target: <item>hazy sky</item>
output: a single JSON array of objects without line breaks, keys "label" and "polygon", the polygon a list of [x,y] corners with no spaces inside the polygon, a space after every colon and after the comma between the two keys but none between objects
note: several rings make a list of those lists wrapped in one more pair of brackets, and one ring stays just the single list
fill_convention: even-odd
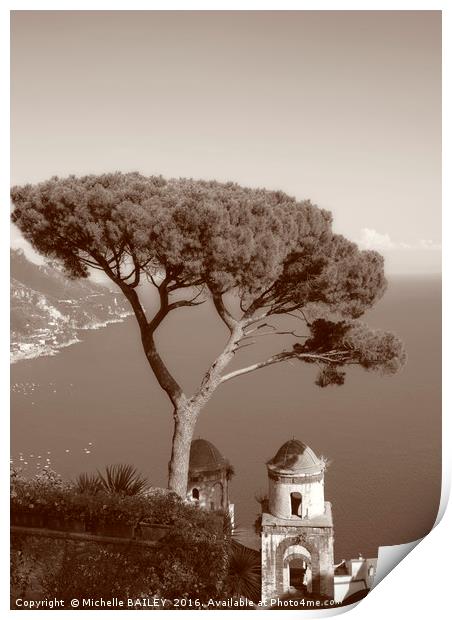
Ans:
[{"label": "hazy sky", "polygon": [[[35,182],[51,176],[134,169],[146,174],[232,180],[243,184],[283,190],[299,199],[307,198],[334,213],[335,229],[366,247],[378,248],[386,257],[388,273],[427,273],[440,272],[441,212],[441,12],[357,11],[161,12],[20,11],[12,14],[11,60],[12,184]],[[17,231],[13,231],[12,245],[22,245]]]}]

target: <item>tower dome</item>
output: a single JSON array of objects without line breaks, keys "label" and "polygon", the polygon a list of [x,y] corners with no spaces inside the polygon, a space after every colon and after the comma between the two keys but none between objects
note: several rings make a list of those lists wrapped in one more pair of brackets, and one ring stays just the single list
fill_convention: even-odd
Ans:
[{"label": "tower dome", "polygon": [[283,474],[312,474],[321,473],[324,468],[324,464],[316,455],[311,448],[300,441],[295,439],[291,439],[283,444],[279,449],[276,454],[267,464],[269,470]]},{"label": "tower dome", "polygon": [[308,519],[324,513],[324,474],[325,464],[323,460],[319,459],[311,448],[297,439],[293,438],[281,446],[273,458],[267,462],[269,482],[269,507],[270,513],[280,518],[291,519],[297,518]]},{"label": "tower dome", "polygon": [[194,474],[217,471],[225,468],[229,465],[217,448],[210,442],[200,438],[192,441],[190,450],[189,471],[190,474]]},{"label": "tower dome", "polygon": [[187,500],[194,502],[197,506],[214,511],[221,510],[229,512],[233,523],[233,505],[229,503],[229,480],[232,472],[232,468],[228,460],[224,458],[216,446],[207,440],[199,438],[192,441],[190,449],[187,496]]}]

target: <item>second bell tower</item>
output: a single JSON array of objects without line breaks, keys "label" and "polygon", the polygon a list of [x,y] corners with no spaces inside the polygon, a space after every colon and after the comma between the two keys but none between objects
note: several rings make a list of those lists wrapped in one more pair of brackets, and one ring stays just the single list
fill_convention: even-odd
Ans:
[{"label": "second bell tower", "polygon": [[262,599],[267,600],[289,594],[303,594],[334,599],[334,575],[333,526],[331,504],[324,501],[324,475],[325,463],[307,446],[298,440],[292,439],[285,443],[267,464],[269,484],[268,503],[263,505],[262,524]]}]

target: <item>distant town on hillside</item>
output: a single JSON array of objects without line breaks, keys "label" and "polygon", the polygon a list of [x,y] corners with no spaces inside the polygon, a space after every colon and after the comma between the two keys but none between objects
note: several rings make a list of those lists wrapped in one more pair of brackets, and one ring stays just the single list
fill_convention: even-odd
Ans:
[{"label": "distant town on hillside", "polygon": [[130,312],[120,294],[111,291],[106,287],[89,280],[70,280],[53,264],[37,265],[30,261],[21,249],[12,249],[11,254],[11,343],[11,362],[47,355],[55,355],[59,349],[79,341],[82,330],[97,329],[111,323],[122,321]]}]

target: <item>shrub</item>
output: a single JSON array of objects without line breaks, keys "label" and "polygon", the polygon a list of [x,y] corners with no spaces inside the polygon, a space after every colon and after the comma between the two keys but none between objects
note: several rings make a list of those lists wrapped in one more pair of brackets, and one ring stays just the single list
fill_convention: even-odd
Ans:
[{"label": "shrub", "polygon": [[[138,546],[133,540],[128,544],[103,544],[93,541],[53,540],[50,546],[48,539],[21,534],[13,536],[12,556],[15,561],[12,570],[12,594],[30,595],[35,583],[35,595],[61,598],[68,601],[72,598],[152,598],[156,597],[165,599],[184,598],[198,599],[200,604],[207,602],[210,598],[220,598],[226,587],[227,573],[228,541],[218,530],[216,521],[210,513],[199,511],[195,525],[191,519],[193,514],[190,510],[185,517],[177,519],[159,545],[155,547]],[[38,554],[34,551],[37,544]]]},{"label": "shrub", "polygon": [[74,520],[82,520],[91,532],[102,525],[149,523],[170,526],[167,533],[155,547],[138,545],[135,541],[105,544],[96,541],[52,540],[33,536],[33,531],[12,535],[11,576],[13,593],[32,592],[36,595],[67,599],[89,597],[150,598],[154,597],[199,599],[200,604],[211,598],[219,598],[226,590],[230,537],[221,512],[211,513],[186,503],[176,494],[162,489],[149,489],[137,496],[106,492],[105,488],[89,493],[87,484],[82,492],[78,484],[64,483],[57,474],[46,472],[27,481],[16,472],[11,476],[11,501],[12,523],[20,515],[39,517],[45,527],[57,518],[66,524],[69,530]]},{"label": "shrub", "polygon": [[[25,479],[19,470],[11,469],[11,510],[12,518],[23,515],[39,518],[45,521],[51,518],[57,518],[64,522],[83,521],[89,529],[107,523],[119,523],[135,525],[140,521],[158,524],[171,525],[185,507],[183,501],[174,493],[166,491],[147,488],[136,494],[111,492],[115,482],[112,477],[112,487],[95,483],[93,477],[86,474],[79,476],[76,483],[64,482],[59,475],[52,471],[45,469],[30,479]],[[141,478],[136,476],[132,467],[122,480],[130,482],[129,491],[133,488],[138,491]]]}]

